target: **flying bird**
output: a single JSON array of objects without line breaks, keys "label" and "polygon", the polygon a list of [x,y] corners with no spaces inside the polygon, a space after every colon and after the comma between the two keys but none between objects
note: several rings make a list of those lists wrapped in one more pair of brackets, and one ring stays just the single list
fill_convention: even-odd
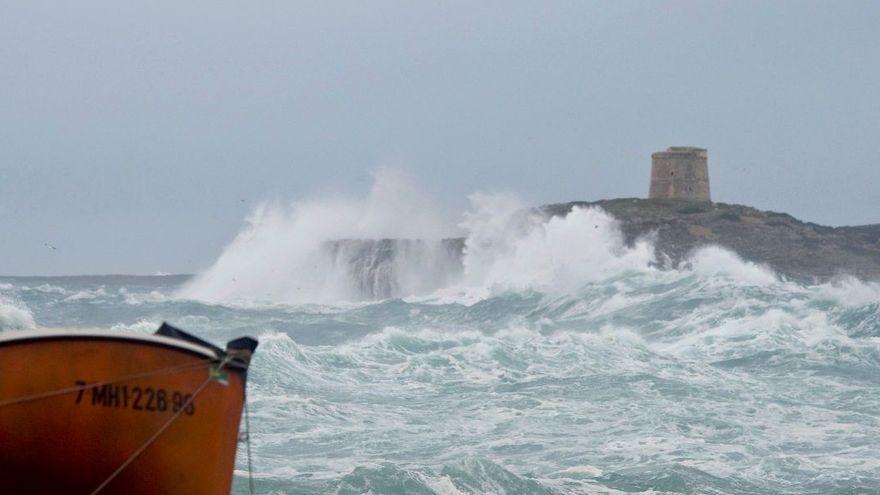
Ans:
[{"label": "flying bird", "polygon": [[44,243],[44,246],[54,251],[54,250],[58,250],[57,249],[55,246],[48,243]]}]

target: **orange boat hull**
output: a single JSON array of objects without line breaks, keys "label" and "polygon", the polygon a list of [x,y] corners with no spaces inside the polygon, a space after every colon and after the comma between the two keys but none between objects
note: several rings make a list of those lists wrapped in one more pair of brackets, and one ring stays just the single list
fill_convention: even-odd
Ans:
[{"label": "orange boat hull", "polygon": [[[219,370],[217,360],[189,349],[133,340],[84,336],[0,342],[0,405],[0,452],[0,477],[4,493],[27,494],[60,493],[90,495],[143,446],[143,450],[99,492],[105,494],[228,494],[231,486],[240,420],[244,400],[245,370]],[[67,388],[75,390],[40,398],[39,394]],[[149,444],[150,438],[173,418],[169,425]]]}]

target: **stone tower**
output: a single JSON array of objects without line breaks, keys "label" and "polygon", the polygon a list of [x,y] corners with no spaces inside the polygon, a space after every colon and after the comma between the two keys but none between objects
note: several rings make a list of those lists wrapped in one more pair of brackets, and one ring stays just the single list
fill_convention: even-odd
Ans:
[{"label": "stone tower", "polygon": [[707,159],[707,149],[693,147],[671,147],[664,151],[652,153],[652,165],[649,198],[654,199],[679,199],[699,201],[711,201]]}]

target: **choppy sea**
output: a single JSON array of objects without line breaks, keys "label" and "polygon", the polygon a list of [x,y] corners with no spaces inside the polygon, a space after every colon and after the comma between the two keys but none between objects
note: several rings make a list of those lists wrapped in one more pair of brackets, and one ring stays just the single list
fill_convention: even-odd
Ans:
[{"label": "choppy sea", "polygon": [[[36,327],[106,327],[124,331],[151,332],[164,320],[218,344],[247,333],[261,341],[248,379],[256,489],[263,494],[613,494],[880,494],[880,285],[845,278],[809,287],[785,280],[722,249],[710,247],[693,253],[692,262],[676,269],[658,267],[642,247],[621,247],[612,218],[593,210],[564,223],[545,223],[512,240],[491,259],[476,256],[479,245],[472,243],[462,282],[417,294],[402,293],[379,300],[327,300],[325,290],[313,302],[281,297],[247,298],[248,292],[217,294],[218,272],[200,276],[117,276],[0,278],[0,330]],[[245,457],[240,452],[233,493],[247,494]],[[477,279],[467,276],[485,267]]]}]

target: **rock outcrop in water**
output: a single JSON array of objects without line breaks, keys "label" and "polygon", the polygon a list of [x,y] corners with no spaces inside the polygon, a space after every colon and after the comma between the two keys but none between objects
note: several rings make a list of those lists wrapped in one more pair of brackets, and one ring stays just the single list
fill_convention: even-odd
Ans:
[{"label": "rock outcrop in water", "polygon": [[[764,211],[741,205],[680,200],[626,198],[591,202],[571,202],[541,206],[534,210],[547,216],[565,216],[575,207],[600,207],[618,219],[626,242],[631,245],[644,236],[652,236],[658,261],[665,267],[678,267],[694,249],[707,245],[718,245],[734,251],[747,260],[767,265],[779,274],[789,279],[810,283],[825,281],[836,276],[849,275],[866,280],[880,280],[880,224],[854,227],[829,227],[800,221],[787,214]],[[340,240],[327,243],[327,251],[336,265],[344,269],[360,296],[373,300],[432,290],[453,282],[461,276],[465,238],[453,238],[433,242],[413,239]]]},{"label": "rock outcrop in water", "polygon": [[880,279],[880,224],[850,227],[829,227],[801,221],[787,214],[765,211],[742,205],[674,200],[653,200],[626,198],[591,202],[574,202],[548,205],[538,208],[549,215],[566,215],[574,207],[599,206],[619,220],[627,243],[631,243],[640,237],[654,233],[658,259],[668,259],[672,266],[678,266],[693,249],[705,245],[719,245],[734,251],[747,260],[765,264],[787,278],[805,282],[818,282],[842,275],[849,275],[868,280]]},{"label": "rock outcrop in water", "polygon": [[326,243],[325,250],[334,265],[347,274],[357,296],[373,299],[382,299],[407,294],[429,291],[448,284],[460,277],[463,270],[462,259],[464,238],[430,241],[415,239],[342,239]]}]

